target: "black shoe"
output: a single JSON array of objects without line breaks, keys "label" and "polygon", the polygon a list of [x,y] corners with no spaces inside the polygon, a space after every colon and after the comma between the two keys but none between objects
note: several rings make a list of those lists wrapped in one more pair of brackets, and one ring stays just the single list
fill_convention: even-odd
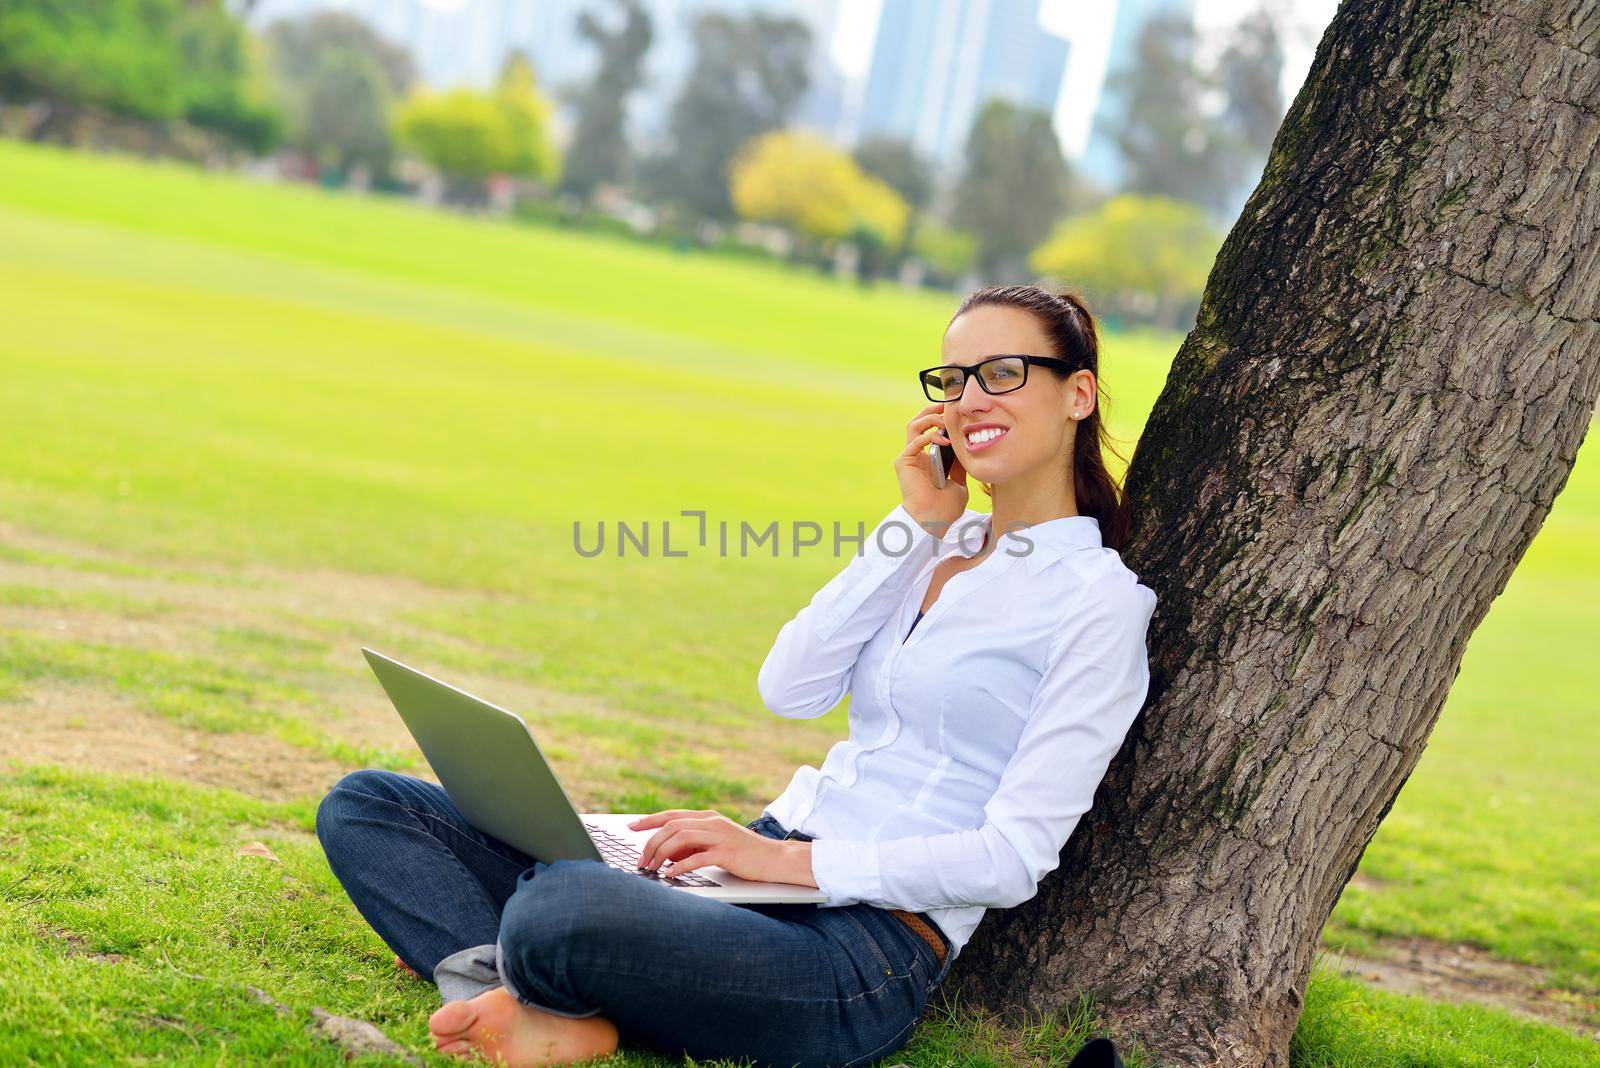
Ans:
[{"label": "black shoe", "polygon": [[1125,1068],[1111,1039],[1106,1037],[1096,1037],[1087,1042],[1070,1063],[1068,1068]]}]

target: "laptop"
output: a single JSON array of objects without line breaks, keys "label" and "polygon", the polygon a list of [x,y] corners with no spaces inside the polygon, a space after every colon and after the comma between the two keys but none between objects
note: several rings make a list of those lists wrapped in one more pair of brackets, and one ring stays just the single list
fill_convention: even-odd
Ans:
[{"label": "laptop", "polygon": [[671,877],[635,866],[644,846],[661,828],[631,829],[626,824],[644,814],[577,813],[522,718],[366,647],[361,650],[454,805],[473,827],[547,863],[560,859],[592,859],[684,892],[733,903],[779,904],[825,902],[826,893],[808,885],[747,880],[713,864]]}]

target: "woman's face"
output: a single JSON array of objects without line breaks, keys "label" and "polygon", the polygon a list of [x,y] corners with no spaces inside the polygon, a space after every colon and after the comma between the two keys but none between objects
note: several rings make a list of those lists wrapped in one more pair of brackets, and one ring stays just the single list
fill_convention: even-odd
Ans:
[{"label": "woman's face", "polygon": [[[1094,374],[1086,368],[1065,376],[1040,366],[1028,367],[1026,385],[997,396],[985,392],[974,376],[968,376],[961,399],[944,403],[944,420],[957,456],[966,472],[981,482],[997,485],[1047,464],[1054,471],[1069,467],[1076,425],[1094,409]],[[990,356],[1006,354],[1057,356],[1039,321],[1029,312],[1007,306],[979,305],[958,316],[947,329],[941,348],[941,364],[970,366]],[[974,443],[968,436],[989,427],[1003,432],[991,441]]]}]

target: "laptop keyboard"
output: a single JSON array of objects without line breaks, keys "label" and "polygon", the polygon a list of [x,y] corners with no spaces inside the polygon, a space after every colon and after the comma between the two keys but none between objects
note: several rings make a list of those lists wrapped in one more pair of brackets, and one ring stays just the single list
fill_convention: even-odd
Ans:
[{"label": "laptop keyboard", "polygon": [[609,865],[663,883],[673,885],[714,887],[721,885],[693,871],[678,875],[663,876],[658,870],[648,870],[637,866],[640,850],[626,841],[593,824],[585,822],[585,826],[605,862]]}]

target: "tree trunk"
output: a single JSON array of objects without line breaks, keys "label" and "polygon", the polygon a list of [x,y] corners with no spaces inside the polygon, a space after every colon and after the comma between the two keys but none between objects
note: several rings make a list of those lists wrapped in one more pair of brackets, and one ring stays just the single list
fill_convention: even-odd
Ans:
[{"label": "tree trunk", "polygon": [[1016,1020],[1092,993],[1120,1033],[1178,1064],[1285,1065],[1320,930],[1376,828],[1419,759],[1472,633],[1510,576],[1565,483],[1600,394],[1600,165],[1600,9],[1587,0],[1366,0],[1341,5],[1277,137],[1263,177],[1218,256],[1194,329],[1180,349],[1129,471],[1135,522],[1125,561],[1160,597],[1150,636],[1152,684],[1146,707],[1054,872],[1026,905],[989,913],[942,990]]}]

